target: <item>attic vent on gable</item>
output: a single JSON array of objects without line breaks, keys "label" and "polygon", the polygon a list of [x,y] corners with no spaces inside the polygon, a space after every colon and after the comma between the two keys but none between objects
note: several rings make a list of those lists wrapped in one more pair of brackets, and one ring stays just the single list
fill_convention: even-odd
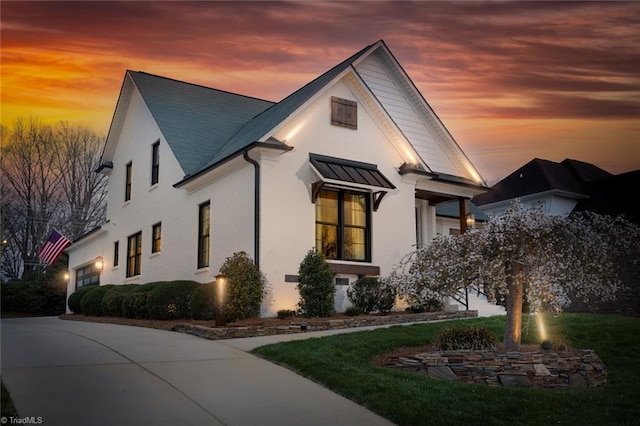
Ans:
[{"label": "attic vent on gable", "polygon": [[331,97],[331,124],[334,125],[344,127],[351,129],[357,129],[357,102],[337,97]]}]

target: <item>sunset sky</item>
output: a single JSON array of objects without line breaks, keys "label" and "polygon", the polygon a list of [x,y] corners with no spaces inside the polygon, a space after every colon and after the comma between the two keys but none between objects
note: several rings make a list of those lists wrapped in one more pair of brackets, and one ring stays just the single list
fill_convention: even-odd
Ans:
[{"label": "sunset sky", "polygon": [[11,127],[16,117],[34,115],[50,122],[64,120],[89,126],[101,135],[107,133],[126,68],[138,70],[273,101],[281,99],[367,45],[383,38],[428,102],[490,185],[535,157],[558,161],[571,158],[593,163],[615,174],[640,168],[640,2],[362,2],[163,2],[157,1],[87,2],[1,2],[1,89],[2,124]]}]

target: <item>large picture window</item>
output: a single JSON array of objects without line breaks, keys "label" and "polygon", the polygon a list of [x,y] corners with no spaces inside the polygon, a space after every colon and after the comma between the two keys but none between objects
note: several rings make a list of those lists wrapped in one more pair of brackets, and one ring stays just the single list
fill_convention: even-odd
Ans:
[{"label": "large picture window", "polygon": [[370,217],[369,194],[332,190],[321,190],[316,201],[316,248],[324,254],[327,259],[333,259],[359,261],[370,261],[371,256],[370,241]]},{"label": "large picture window", "polygon": [[127,252],[127,264],[126,277],[130,277],[140,275],[141,271],[142,242],[142,232],[139,232],[128,237]]},{"label": "large picture window", "polygon": [[207,202],[199,205],[198,234],[198,260],[197,265],[198,269],[210,266],[209,265],[210,235],[210,202]]}]

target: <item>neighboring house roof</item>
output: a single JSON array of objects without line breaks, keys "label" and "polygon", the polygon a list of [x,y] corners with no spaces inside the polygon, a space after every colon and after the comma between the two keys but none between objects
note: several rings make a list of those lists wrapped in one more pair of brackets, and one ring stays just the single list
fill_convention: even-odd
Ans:
[{"label": "neighboring house roof", "polygon": [[[453,218],[458,219],[460,216],[460,204],[457,200],[451,202],[443,203],[436,206],[436,214],[437,216]],[[488,216],[483,212],[473,203],[469,203],[470,213],[474,215],[476,221],[486,222],[488,220]]]},{"label": "neighboring house roof", "polygon": [[579,198],[589,195],[589,190],[586,184],[592,180],[612,175],[592,164],[566,159],[560,163],[535,158],[493,186],[492,191],[473,197],[473,203],[480,206],[517,198],[528,195],[552,191],[560,191],[566,194],[572,194]]},{"label": "neighboring house roof", "polygon": [[589,182],[588,185],[590,197],[586,199],[579,201],[573,211],[591,211],[596,213],[614,216],[624,214],[628,220],[640,224],[640,199],[632,192],[634,188],[640,188],[640,170],[636,170],[616,175],[611,175],[607,177]]}]

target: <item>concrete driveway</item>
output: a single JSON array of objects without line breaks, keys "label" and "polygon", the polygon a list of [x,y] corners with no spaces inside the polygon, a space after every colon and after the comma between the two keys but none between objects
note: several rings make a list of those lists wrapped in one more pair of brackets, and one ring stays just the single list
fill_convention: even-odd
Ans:
[{"label": "concrete driveway", "polygon": [[1,319],[1,376],[10,393],[21,418],[28,417],[42,418],[42,425],[109,425],[359,425],[386,425],[390,423],[360,406],[295,373],[249,354],[230,341],[210,341],[183,334],[144,328],[60,320],[54,317],[38,318]]}]

